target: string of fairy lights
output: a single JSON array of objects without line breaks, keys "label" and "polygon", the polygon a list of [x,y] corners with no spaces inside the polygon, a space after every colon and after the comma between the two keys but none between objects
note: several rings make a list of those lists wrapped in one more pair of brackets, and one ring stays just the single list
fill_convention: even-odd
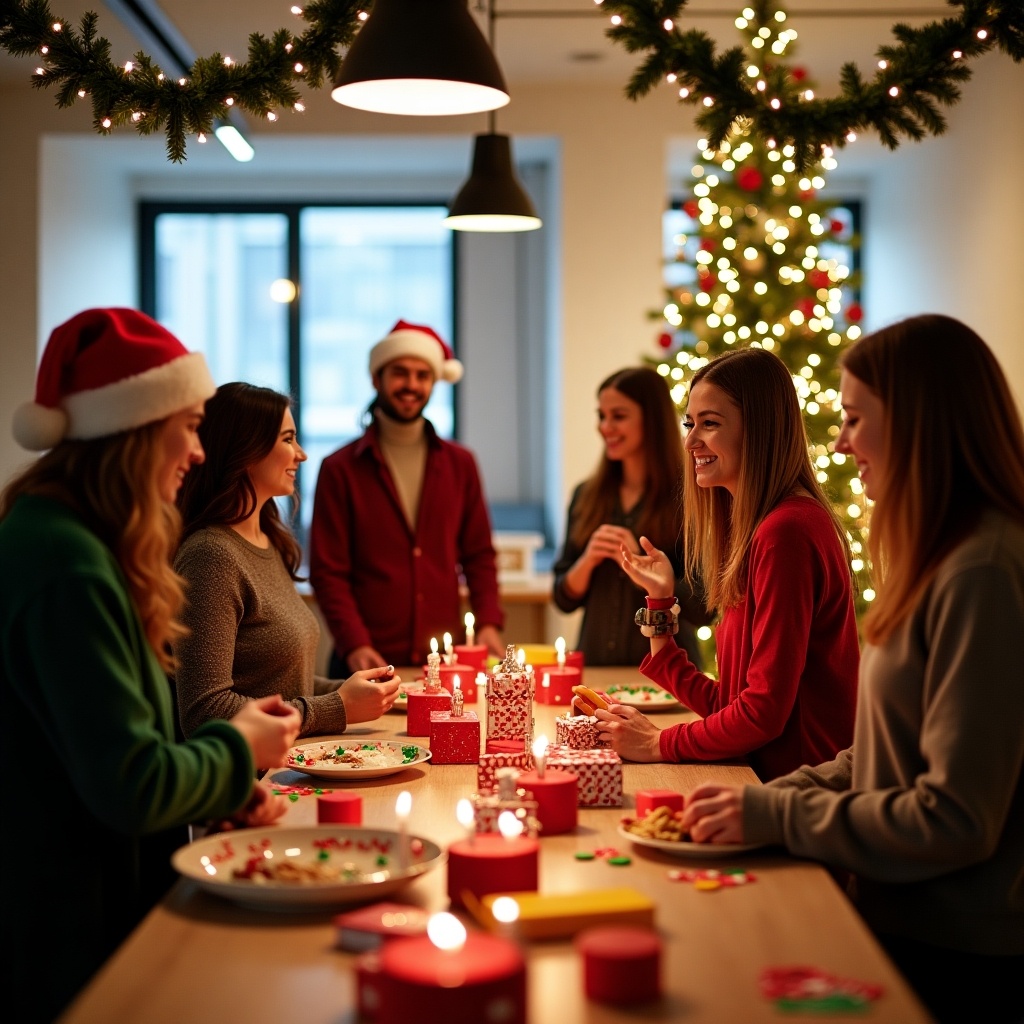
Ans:
[{"label": "string of fairy lights", "polygon": [[[851,223],[820,195],[828,175],[839,163],[828,146],[814,164],[798,169],[793,146],[756,136],[749,123],[739,119],[717,147],[701,138],[689,181],[690,196],[681,204],[686,226],[672,240],[675,251],[671,263],[682,279],[669,288],[659,343],[666,351],[652,362],[671,383],[673,401],[683,410],[692,373],[728,349],[748,345],[776,352],[789,367],[806,424],[815,473],[848,531],[861,611],[873,598],[865,558],[867,503],[855,464],[834,448],[838,429],[838,356],[844,346],[860,337],[862,310],[855,297],[856,274],[843,257],[857,246]],[[735,23],[746,41],[746,74],[755,81],[760,72],[759,52],[771,52],[778,69],[803,91],[813,91],[804,68],[781,63],[798,37],[777,4],[767,3]]]},{"label": "string of fairy lights", "polygon": [[[1024,59],[1024,5],[1018,0],[950,0],[950,17],[915,28],[893,26],[896,42],[878,48],[879,63],[870,81],[853,64],[844,65],[839,96],[821,98],[791,82],[767,61],[753,76],[739,47],[717,53],[715,41],[705,33],[682,27],[679,19],[689,0],[594,0],[603,11],[610,12],[609,38],[644,56],[626,91],[633,100],[665,81],[676,86],[681,102],[695,107],[694,119],[714,149],[729,137],[734,121],[745,119],[754,134],[793,147],[791,158],[799,170],[819,160],[824,145],[838,150],[861,131],[876,130],[884,144],[895,149],[903,137],[916,140],[946,130],[940,106],[952,106],[960,97],[958,84],[971,77],[967,63],[997,46],[1018,61]],[[167,77],[148,55],[139,51],[130,61],[113,62],[109,40],[99,35],[97,15],[85,14],[78,29],[52,11],[47,0],[0,0],[0,47],[17,56],[36,56],[32,85],[56,90],[58,107],[69,107],[88,98],[92,103],[94,129],[102,135],[127,125],[141,134],[166,133],[168,159],[185,160],[187,138],[202,140],[233,106],[271,123],[285,110],[301,113],[305,105],[298,88],[318,89],[336,77],[346,49],[372,12],[373,0],[312,0],[290,11],[307,26],[300,35],[282,27],[270,37],[252,32],[245,62],[217,53],[196,60],[186,76]],[[753,0],[737,21],[759,19],[764,0]],[[750,45],[769,54],[778,40],[764,36]]]}]

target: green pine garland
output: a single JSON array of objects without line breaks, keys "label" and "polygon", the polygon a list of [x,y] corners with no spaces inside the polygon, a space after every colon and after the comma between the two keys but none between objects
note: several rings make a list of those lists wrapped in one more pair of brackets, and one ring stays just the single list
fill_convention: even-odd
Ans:
[{"label": "green pine garland", "polygon": [[[682,101],[698,107],[696,122],[714,147],[727,137],[735,121],[745,119],[757,136],[795,146],[797,167],[810,166],[820,155],[823,144],[841,149],[852,131],[875,129],[888,147],[897,148],[901,135],[915,140],[946,130],[939,106],[951,106],[961,97],[957,84],[971,77],[965,62],[997,46],[1018,62],[1024,59],[1024,5],[1018,0],[948,0],[960,14],[915,30],[899,23],[892,30],[900,44],[880,47],[877,55],[888,63],[867,82],[854,64],[844,65],[840,97],[806,100],[781,70],[765,69],[763,93],[746,74],[747,61],[738,47],[716,55],[715,43],[705,32],[679,30],[674,23],[689,0],[603,0],[603,9],[622,18],[607,34],[632,52],[648,52],[626,90],[630,98],[637,99],[670,76],[690,93]],[[17,56],[36,55],[41,63],[32,83],[37,87],[57,87],[57,106],[68,107],[84,96],[91,97],[95,129],[103,135],[122,125],[133,125],[141,135],[166,132],[168,158],[178,163],[185,158],[187,136],[206,133],[235,105],[259,117],[269,117],[277,107],[296,107],[300,99],[297,82],[315,90],[332,81],[343,61],[339,51],[350,45],[373,0],[310,0],[299,15],[309,27],[301,36],[280,28],[269,40],[258,32],[250,35],[247,62],[228,64],[220,53],[197,59],[184,79],[168,78],[146,53],[136,53],[130,72],[110,61],[110,41],[97,35],[97,15],[84,15],[79,32],[50,10],[47,0],[0,0],[0,47]],[[765,0],[749,0],[754,10],[762,10]]]},{"label": "green pine garland", "polygon": [[91,99],[95,129],[103,135],[120,126],[132,125],[142,136],[165,130],[169,160],[179,162],[185,159],[187,135],[201,136],[213,130],[214,122],[227,116],[232,104],[259,117],[275,116],[275,108],[294,108],[301,102],[297,82],[315,89],[332,82],[342,62],[337,48],[348,47],[361,25],[360,13],[372,9],[372,0],[315,0],[303,5],[300,17],[309,25],[299,37],[281,28],[269,39],[257,32],[249,35],[248,61],[235,64],[218,53],[197,59],[185,77],[166,76],[146,53],[135,53],[130,71],[111,62],[109,40],[97,35],[97,14],[90,12],[83,17],[80,32],[51,11],[47,0],[0,0],[0,46],[16,56],[36,55],[40,63],[32,85],[41,88],[57,87],[57,106],[69,107],[85,95]]},{"label": "green pine garland", "polygon": [[[958,84],[971,77],[966,62],[997,46],[1019,63],[1024,57],[1024,4],[1019,0],[948,0],[959,14],[915,29],[899,23],[892,28],[899,45],[880,46],[876,56],[887,64],[867,82],[853,62],[842,66],[840,96],[823,99],[804,99],[800,86],[779,67],[771,68],[772,54],[764,53],[760,77],[767,87],[759,92],[756,80],[745,73],[751,59],[738,46],[716,55],[715,43],[705,32],[681,30],[675,23],[688,0],[603,0],[602,9],[622,20],[606,33],[630,52],[647,54],[625,90],[635,100],[667,80],[689,93],[680,100],[698,109],[695,120],[713,149],[728,138],[735,122],[743,120],[759,138],[793,146],[798,171],[812,165],[821,155],[823,146],[842,149],[851,133],[874,129],[888,148],[897,149],[902,135],[914,140],[943,133],[947,124],[938,107],[954,105],[960,98]],[[764,22],[765,0],[747,0],[756,20]]]}]

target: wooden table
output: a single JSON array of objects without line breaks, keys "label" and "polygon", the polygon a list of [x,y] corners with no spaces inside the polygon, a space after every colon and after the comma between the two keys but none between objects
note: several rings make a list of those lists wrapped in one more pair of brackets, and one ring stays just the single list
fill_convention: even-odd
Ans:
[{"label": "wooden table", "polygon": [[[894,1024],[926,1024],[931,1020],[823,867],[774,850],[754,851],[721,861],[685,860],[622,841],[615,829],[639,788],[666,788],[687,792],[703,781],[755,782],[754,774],[744,765],[624,765],[625,809],[581,809],[576,833],[542,839],[540,885],[544,893],[631,885],[657,901],[657,926],[664,940],[663,979],[665,994],[661,1004],[625,1012],[584,1000],[580,963],[569,942],[534,943],[527,947],[530,1024],[608,1024],[631,1021],[680,1021],[689,1024],[752,1024],[786,1019],[758,993],[757,976],[768,965],[812,965],[846,976],[882,984],[886,992],[863,1019]],[[338,1024],[355,1021],[352,955],[334,949],[333,911],[298,913],[246,909],[208,894],[183,878],[134,932],[61,1019],[66,1023],[145,1024]],[[360,785],[366,825],[393,828],[395,797],[404,788],[414,796],[409,831],[447,845],[464,834],[454,815],[456,800],[476,790],[475,766],[426,766]],[[739,866],[755,873],[758,881],[745,887],[704,892],[666,877],[669,868]],[[443,865],[403,889],[400,898],[432,910],[446,909],[446,872]],[[389,714],[379,721],[351,729],[345,737],[387,738],[404,735],[405,715]],[[572,854],[613,845],[633,857],[630,867],[615,867],[600,859],[581,863]],[[640,680],[634,669],[585,669],[585,681],[593,687]],[[316,823],[315,797],[303,796],[290,806],[286,824]],[[553,720],[563,709],[535,704],[536,732],[554,738]],[[279,783],[331,786],[285,769],[271,774]],[[659,713],[654,720],[663,726],[695,716],[687,713]],[[834,1017],[799,1014],[800,1022],[835,1021]],[[485,723],[483,695],[475,708]]]}]

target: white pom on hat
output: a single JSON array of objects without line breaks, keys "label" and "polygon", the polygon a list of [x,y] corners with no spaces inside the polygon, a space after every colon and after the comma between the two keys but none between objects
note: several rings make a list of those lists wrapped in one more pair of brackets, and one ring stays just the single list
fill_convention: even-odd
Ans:
[{"label": "white pom on hat", "polygon": [[372,376],[387,363],[402,357],[412,357],[422,359],[430,365],[436,378],[452,383],[459,381],[463,374],[463,366],[451,349],[435,331],[429,327],[398,320],[386,337],[377,343],[370,351],[369,368]]},{"label": "white pom on hat", "polygon": [[202,355],[189,352],[173,334],[146,315],[131,308],[86,309],[52,331],[38,369],[35,400],[17,407],[12,424],[14,437],[22,447],[36,451],[48,450],[64,439],[83,440],[107,436],[163,419],[213,395],[216,388]]}]

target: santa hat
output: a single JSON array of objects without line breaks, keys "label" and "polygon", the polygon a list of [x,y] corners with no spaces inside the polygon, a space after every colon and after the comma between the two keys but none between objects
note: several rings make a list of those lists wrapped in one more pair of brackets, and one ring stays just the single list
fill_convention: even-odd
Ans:
[{"label": "santa hat", "polygon": [[369,370],[373,376],[387,363],[402,357],[414,357],[427,362],[433,370],[435,378],[452,383],[459,381],[463,374],[463,365],[455,358],[452,350],[435,331],[428,327],[399,320],[387,335],[370,350]]},{"label": "santa hat", "polygon": [[51,449],[63,439],[80,440],[100,438],[160,420],[212,396],[216,389],[202,354],[189,352],[173,334],[144,314],[129,308],[98,308],[83,311],[52,331],[38,369],[35,400],[17,407],[13,420],[13,436],[22,447],[35,451]]}]

